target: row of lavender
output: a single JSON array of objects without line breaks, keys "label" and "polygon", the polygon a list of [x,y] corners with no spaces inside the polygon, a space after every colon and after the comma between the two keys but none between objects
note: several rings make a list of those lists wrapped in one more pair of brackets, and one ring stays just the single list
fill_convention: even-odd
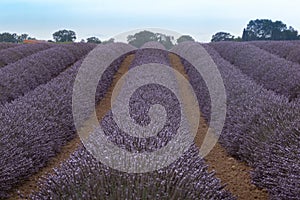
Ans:
[{"label": "row of lavender", "polygon": [[49,48],[55,45],[52,44],[44,43],[42,44],[33,44],[19,45],[15,47],[11,48],[8,48],[0,51],[0,68],[11,63],[16,62],[16,61],[33,54],[38,52]]},{"label": "row of lavender", "polygon": [[274,91],[278,94],[283,95],[287,97],[291,100],[295,99],[300,96],[300,65],[296,63],[291,62],[272,54],[257,47],[249,43],[229,42],[220,42],[218,43],[212,43],[210,44],[223,58],[227,60],[232,64],[239,68],[242,72],[246,74],[258,83],[266,88]]},{"label": "row of lavender", "polygon": [[[10,191],[44,166],[50,158],[56,155],[64,144],[75,136],[75,129],[72,114],[72,96],[74,79],[81,64],[82,60],[79,60],[72,66],[44,85],[40,85],[14,101],[0,106],[0,162],[0,199],[6,197]],[[57,53],[62,53],[69,55],[72,51],[72,62],[77,57],[82,56],[89,50],[85,47],[81,47],[76,45],[64,45],[67,47],[54,47],[54,50],[64,50]],[[63,58],[60,54],[57,61],[54,60],[54,51],[50,59],[57,64],[64,63]],[[108,77],[103,78],[102,90],[108,87],[109,83],[105,84],[111,75],[107,74]],[[39,61],[44,59],[38,56]],[[43,62],[50,64],[47,60]],[[42,54],[46,56],[50,54]],[[66,57],[67,61],[70,58]]]},{"label": "row of lavender", "polygon": [[[33,199],[47,199],[51,198],[56,199],[116,199],[120,198],[127,199],[234,199],[231,195],[223,189],[219,180],[215,178],[213,173],[208,173],[207,166],[199,155],[197,147],[193,144],[187,152],[169,166],[162,169],[151,172],[140,174],[134,174],[117,171],[110,168],[98,162],[83,148],[76,151],[67,162],[57,169],[55,174],[47,177],[46,181],[41,183],[41,190],[30,197]],[[102,127],[106,130],[107,137],[113,139],[113,142],[120,147],[124,147],[129,151],[137,151],[155,149],[160,146],[164,139],[169,137],[164,137],[149,143],[143,143],[141,138],[133,138],[119,130],[117,126],[113,123],[112,112],[109,112],[101,122]],[[147,117],[147,109],[134,109],[136,101],[143,101],[139,106],[146,107],[153,104],[148,100],[144,100],[140,95],[147,93],[159,100],[168,99],[164,104],[176,104],[172,95],[164,92],[158,88],[154,88],[150,85],[146,85],[140,93],[136,93],[131,103],[133,117],[137,112],[144,111],[138,114],[143,118]],[[140,49],[136,53],[130,68],[140,65],[154,62],[169,65],[168,58],[168,52],[162,50],[146,49]],[[169,118],[176,117],[176,112],[166,106]],[[140,143],[141,149],[136,149],[135,143]],[[175,130],[166,133],[172,135]],[[141,143],[150,145],[150,147],[142,145]],[[163,127],[167,128],[170,124]],[[142,120],[136,123],[141,123]]]},{"label": "row of lavender", "polygon": [[19,45],[20,44],[14,43],[4,43],[0,42],[0,50],[1,50],[14,47]]},{"label": "row of lavender", "polygon": [[300,42],[298,41],[255,41],[250,43],[258,47],[271,53],[279,56],[290,61],[300,64]]},{"label": "row of lavender", "polygon": [[[300,190],[297,186],[300,182],[300,150],[299,146],[300,142],[300,126],[299,122],[300,116],[300,101],[289,102],[286,97],[277,95],[273,92],[265,89],[257,84],[238,69],[220,56],[208,43],[202,46],[204,46],[218,67],[223,79],[227,95],[227,115],[223,131],[220,140],[221,143],[230,154],[246,162],[255,169],[252,175],[254,183],[263,188],[267,188],[271,196],[271,199],[299,199]],[[184,65],[188,75],[192,80],[191,84],[200,91],[207,91],[206,84],[202,81],[202,77],[198,74],[194,67],[187,62],[183,60]],[[198,52],[203,48],[199,44],[190,43],[185,46],[189,48],[189,53]],[[200,107],[207,107],[208,103],[208,99],[203,98],[200,102]],[[206,118],[209,119],[208,113],[204,113]],[[185,47],[180,45],[178,49]]]},{"label": "row of lavender", "polygon": [[[64,70],[71,65],[88,53],[94,47],[86,44],[64,44],[62,45],[56,45],[51,48],[39,52],[8,65],[0,69],[0,104],[10,102],[32,90],[41,84],[45,84]],[[32,52],[40,50],[48,46],[38,44],[34,44],[33,46],[24,45],[20,45],[16,47],[21,52]]]}]

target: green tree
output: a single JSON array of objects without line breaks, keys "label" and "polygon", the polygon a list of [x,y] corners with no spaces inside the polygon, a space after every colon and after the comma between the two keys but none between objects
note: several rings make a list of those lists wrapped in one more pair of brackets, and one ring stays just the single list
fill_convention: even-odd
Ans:
[{"label": "green tree", "polygon": [[225,32],[219,32],[215,34],[212,36],[211,42],[227,41],[232,41],[234,40],[234,36],[229,33]]},{"label": "green tree", "polygon": [[89,43],[93,43],[100,44],[101,42],[99,38],[95,37],[90,37],[88,38],[87,39],[88,44]]},{"label": "green tree", "polygon": [[105,44],[114,43],[115,38],[114,40],[114,38],[110,38],[110,39],[102,42],[102,44]]},{"label": "green tree", "polygon": [[181,36],[176,40],[178,45],[179,43],[183,42],[188,41],[193,41],[194,42],[195,41],[191,36],[187,35],[183,35]]},{"label": "green tree", "polygon": [[163,45],[164,45],[166,49],[169,49],[173,47],[174,46],[173,42],[174,38],[173,36],[169,36],[161,33],[155,33],[145,30],[132,35],[129,35],[127,38],[128,43],[138,48],[139,48],[145,44],[146,43],[151,41],[155,41],[159,42]]},{"label": "green tree", "polygon": [[287,25],[280,21],[277,21],[273,22],[272,20],[266,19],[255,19],[257,20],[252,20],[248,23],[246,28],[243,31],[242,41],[263,40],[293,40],[297,39],[298,32],[292,27],[287,28]]},{"label": "green tree", "polygon": [[294,29],[294,28],[290,26],[288,30],[283,31],[283,39],[286,40],[296,40],[300,39],[298,37],[298,31]]},{"label": "green tree", "polygon": [[31,40],[37,40],[37,39],[33,37],[29,37],[26,39]]},{"label": "green tree", "polygon": [[127,36],[127,39],[128,43],[138,48],[139,48],[144,44],[150,41],[156,41],[156,38],[155,33],[148,31],[145,30],[138,33],[133,34],[135,35],[131,35]]},{"label": "green tree", "polygon": [[22,34],[19,36],[17,36],[17,39],[19,43],[22,43],[23,41],[28,39],[29,35],[27,34]]},{"label": "green tree", "polygon": [[3,33],[1,33],[0,36],[0,42],[4,42],[17,43],[18,41],[18,37],[16,33],[10,34],[12,33],[5,32]]},{"label": "green tree", "polygon": [[53,39],[57,42],[74,42],[76,39],[76,35],[74,31],[70,30],[60,30],[54,33],[53,34]]},{"label": "green tree", "polygon": [[155,33],[155,41],[156,41],[160,43],[167,49],[171,49],[174,45],[172,41],[174,40],[174,37],[173,36],[169,36],[161,33]]}]

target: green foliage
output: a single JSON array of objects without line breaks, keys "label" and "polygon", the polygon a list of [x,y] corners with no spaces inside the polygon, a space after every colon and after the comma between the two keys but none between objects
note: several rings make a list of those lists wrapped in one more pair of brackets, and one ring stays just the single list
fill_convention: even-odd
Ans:
[{"label": "green foliage", "polygon": [[176,40],[178,45],[179,43],[183,42],[188,41],[193,41],[194,42],[195,41],[194,38],[190,37],[192,36],[187,35],[183,35],[181,36]]},{"label": "green foliage", "polygon": [[169,36],[161,33],[155,33],[145,30],[143,31],[142,31],[133,35],[129,35],[127,38],[128,43],[138,48],[139,48],[145,44],[146,43],[151,41],[155,41],[160,43],[165,46],[166,49],[171,49],[174,45],[172,41],[174,40],[174,38],[173,36]]},{"label": "green foliage", "polygon": [[100,44],[101,42],[99,38],[95,37],[91,37],[87,38],[87,43],[93,43]]},{"label": "green foliage", "polygon": [[150,41],[155,41],[155,33],[149,31],[143,30],[145,31],[142,31],[133,35],[131,35],[127,36],[127,39],[128,43],[138,48],[139,48],[144,44]]},{"label": "green foliage", "polygon": [[171,49],[174,45],[172,41],[173,39],[174,41],[174,37],[173,36],[169,36],[161,33],[155,33],[155,41],[157,41],[163,45],[163,47],[164,45],[166,49]]},{"label": "green foliage", "polygon": [[53,39],[57,42],[74,42],[76,39],[76,35],[74,31],[70,30],[60,30],[54,33],[53,34]]},{"label": "green foliage", "polygon": [[114,38],[110,38],[110,39],[102,42],[102,44],[105,44],[114,43],[115,38],[114,40]]},{"label": "green foliage", "polygon": [[215,34],[212,36],[211,42],[227,41],[232,41],[234,40],[234,36],[229,33],[223,32],[219,32]]},{"label": "green foliage", "polygon": [[258,19],[254,20],[251,20],[248,24],[247,26],[243,31],[242,41],[263,40],[297,40],[298,38],[298,32],[292,27],[287,28],[287,25],[280,21],[277,21],[273,22],[272,20],[266,19]]},{"label": "green foliage", "polygon": [[30,38],[28,34],[24,34],[18,35],[16,33],[12,33],[4,32],[5,33],[0,33],[0,42],[4,42],[17,43],[21,43],[25,40]]},{"label": "green foliage", "polygon": [[234,41],[241,42],[242,40],[243,39],[239,36],[235,38],[234,37]]}]

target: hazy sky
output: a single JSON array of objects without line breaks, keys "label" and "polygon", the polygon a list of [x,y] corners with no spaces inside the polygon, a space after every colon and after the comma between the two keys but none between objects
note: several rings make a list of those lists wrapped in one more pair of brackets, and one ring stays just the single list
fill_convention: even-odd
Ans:
[{"label": "hazy sky", "polygon": [[52,33],[60,29],[69,29],[74,30],[77,34],[78,40],[92,36],[96,36],[103,40],[133,29],[156,28],[172,30],[182,34],[190,34],[199,41],[205,42],[210,40],[212,35],[219,31],[224,31],[229,32],[236,36],[241,36],[243,29],[251,19],[264,19],[281,20],[289,26],[293,26],[295,29],[300,30],[300,0],[287,0],[283,1],[269,0],[249,0],[245,1],[241,0],[105,0],[4,0],[0,0],[0,32],[6,32],[27,33],[31,36],[41,39],[52,39]]}]

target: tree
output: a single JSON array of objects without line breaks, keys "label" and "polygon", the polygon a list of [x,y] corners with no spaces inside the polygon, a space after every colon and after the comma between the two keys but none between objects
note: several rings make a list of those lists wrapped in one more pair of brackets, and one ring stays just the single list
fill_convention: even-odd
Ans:
[{"label": "tree", "polygon": [[22,43],[23,41],[28,39],[29,35],[27,34],[22,34],[19,36],[17,36],[17,39],[19,43]]},{"label": "tree", "polygon": [[169,36],[161,33],[155,33],[155,41],[159,42],[160,43],[167,49],[171,49],[174,45],[172,42],[173,39],[174,41],[174,37],[173,36]]},{"label": "tree", "polygon": [[28,37],[27,40],[38,40],[36,38],[32,37]]},{"label": "tree", "polygon": [[239,36],[235,38],[234,37],[234,41],[241,42],[242,40],[243,39]]},{"label": "tree", "polygon": [[74,42],[76,39],[76,35],[74,31],[70,30],[60,30],[54,33],[53,34],[53,39],[57,42]]},{"label": "tree", "polygon": [[1,33],[0,36],[0,42],[4,42],[17,43],[23,43],[24,39],[25,40],[33,39],[27,34],[25,34],[17,35],[16,33],[12,33],[4,32],[6,33]]},{"label": "tree", "polygon": [[223,32],[219,32],[215,34],[212,36],[211,42],[227,41],[232,41],[234,40],[234,36],[229,33]]},{"label": "tree", "polygon": [[101,42],[99,38],[95,37],[90,37],[88,38],[87,39],[88,44],[89,43],[93,43],[100,44]]},{"label": "tree", "polygon": [[195,41],[191,36],[187,35],[184,35],[180,36],[177,40],[177,44],[181,43],[182,42],[189,41],[193,41],[194,42]]},{"label": "tree", "polygon": [[284,40],[296,40],[300,39],[298,37],[298,31],[294,29],[294,28],[290,26],[288,30],[283,31],[283,36]]},{"label": "tree", "polygon": [[257,20],[252,20],[248,23],[246,28],[244,29],[242,39],[243,41],[262,40],[292,40],[297,39],[298,32],[292,27],[287,28],[287,25],[280,21],[277,21],[273,22],[272,20],[266,19],[255,19]]},{"label": "tree", "polygon": [[110,39],[102,42],[102,44],[105,44],[114,43],[115,38],[114,40],[114,38],[110,38]]},{"label": "tree", "polygon": [[132,35],[129,35],[127,38],[128,43],[138,48],[139,48],[145,44],[146,43],[152,41],[160,42],[161,44],[165,46],[166,49],[169,49],[173,47],[174,45],[172,41],[174,40],[174,38],[173,36],[169,36],[161,33],[155,33],[145,30]]},{"label": "tree", "polygon": [[3,33],[1,33],[0,36],[0,42],[4,42],[17,43],[18,41],[18,37],[16,33],[10,34],[12,33],[5,32]]},{"label": "tree", "polygon": [[127,38],[128,43],[138,48],[139,48],[144,44],[150,41],[155,41],[156,38],[155,33],[149,31],[143,30],[145,31],[142,31],[133,35],[129,35]]}]

